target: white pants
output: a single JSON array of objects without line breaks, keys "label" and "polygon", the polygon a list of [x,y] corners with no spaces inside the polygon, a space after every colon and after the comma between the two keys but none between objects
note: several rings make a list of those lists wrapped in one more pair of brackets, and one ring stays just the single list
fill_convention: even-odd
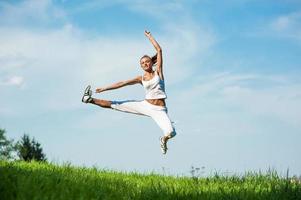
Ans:
[{"label": "white pants", "polygon": [[174,137],[176,134],[176,132],[169,117],[167,113],[167,109],[166,107],[154,105],[150,103],[145,100],[141,101],[131,100],[128,100],[124,101],[112,101],[111,108],[112,108],[119,111],[130,113],[147,116],[151,117],[158,125],[162,130],[165,136],[169,136]]}]

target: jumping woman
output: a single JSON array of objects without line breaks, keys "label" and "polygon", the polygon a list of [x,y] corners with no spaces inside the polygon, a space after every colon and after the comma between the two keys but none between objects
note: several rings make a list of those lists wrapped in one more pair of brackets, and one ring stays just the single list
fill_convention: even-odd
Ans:
[{"label": "jumping woman", "polygon": [[[140,63],[141,67],[144,71],[143,75],[130,80],[118,82],[107,87],[96,88],[96,93],[100,93],[105,91],[120,88],[129,85],[142,84],[144,88],[146,93],[145,100],[141,101],[132,100],[120,101],[111,101],[100,99],[92,98],[91,86],[87,86],[85,90],[82,98],[82,102],[94,104],[104,108],[109,108],[120,111],[125,112],[141,115],[148,116],[152,118],[158,125],[162,129],[164,136],[160,137],[160,146],[163,154],[166,154],[167,150],[167,141],[176,135],[176,132],[168,115],[167,110],[165,99],[167,98],[165,91],[165,86],[164,82],[163,69],[162,50],[160,46],[151,34],[151,33],[145,30],[144,34],[150,41],[156,50],[156,55],[152,57],[145,55],[140,59]],[[153,67],[156,63],[156,68],[154,71]]]}]

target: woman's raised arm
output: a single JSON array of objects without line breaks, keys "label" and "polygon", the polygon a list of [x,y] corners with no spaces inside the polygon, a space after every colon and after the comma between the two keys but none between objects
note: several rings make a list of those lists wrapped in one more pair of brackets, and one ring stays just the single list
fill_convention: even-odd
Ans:
[{"label": "woman's raised arm", "polygon": [[156,40],[154,38],[149,31],[145,31],[144,33],[146,36],[150,41],[153,45],[157,52],[157,71],[159,75],[159,76],[162,80],[164,79],[163,72],[163,65],[162,50],[160,46]]}]

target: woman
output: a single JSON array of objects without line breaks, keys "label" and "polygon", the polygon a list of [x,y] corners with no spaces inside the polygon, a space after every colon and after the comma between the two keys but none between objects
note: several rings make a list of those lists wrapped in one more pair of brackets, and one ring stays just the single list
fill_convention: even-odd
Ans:
[{"label": "woman", "polygon": [[[141,67],[144,71],[144,74],[133,79],[116,83],[111,85],[107,87],[97,88],[95,93],[100,93],[105,91],[120,88],[129,85],[138,84],[142,84],[145,90],[146,94],[145,100],[141,101],[130,100],[124,101],[109,101],[100,99],[92,98],[92,93],[90,85],[87,87],[82,98],[82,102],[87,103],[91,103],[100,106],[104,108],[111,108],[120,111],[142,115],[148,116],[154,119],[155,122],[157,123],[164,133],[164,136],[160,138],[160,146],[163,154],[166,154],[167,148],[167,141],[176,135],[176,133],[171,121],[167,113],[167,109],[165,99],[167,98],[165,92],[163,70],[162,50],[160,46],[157,42],[153,37],[149,31],[145,31],[144,35],[148,38],[155,48],[157,53],[153,58],[145,54],[140,60]],[[153,66],[155,64],[157,65],[155,70],[153,70]]]}]

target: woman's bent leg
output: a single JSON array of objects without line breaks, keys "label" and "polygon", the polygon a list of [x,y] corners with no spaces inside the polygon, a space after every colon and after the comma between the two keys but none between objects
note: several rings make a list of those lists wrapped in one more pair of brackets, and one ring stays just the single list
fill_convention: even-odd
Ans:
[{"label": "woman's bent leg", "polygon": [[164,135],[164,136],[160,138],[160,144],[161,150],[163,154],[166,154],[168,148],[167,147],[167,141],[176,135],[176,132],[169,117],[167,113],[167,109],[163,109],[161,110],[155,110],[153,111],[151,116],[153,119],[161,129],[163,131]]},{"label": "woman's bent leg", "polygon": [[161,110],[163,111],[157,111],[153,112],[151,117],[153,118],[153,119],[158,125],[162,130],[164,134],[163,138],[164,142],[166,142],[170,139],[174,137],[176,134],[176,132],[174,126],[173,126],[171,121],[168,115],[166,110]]}]

